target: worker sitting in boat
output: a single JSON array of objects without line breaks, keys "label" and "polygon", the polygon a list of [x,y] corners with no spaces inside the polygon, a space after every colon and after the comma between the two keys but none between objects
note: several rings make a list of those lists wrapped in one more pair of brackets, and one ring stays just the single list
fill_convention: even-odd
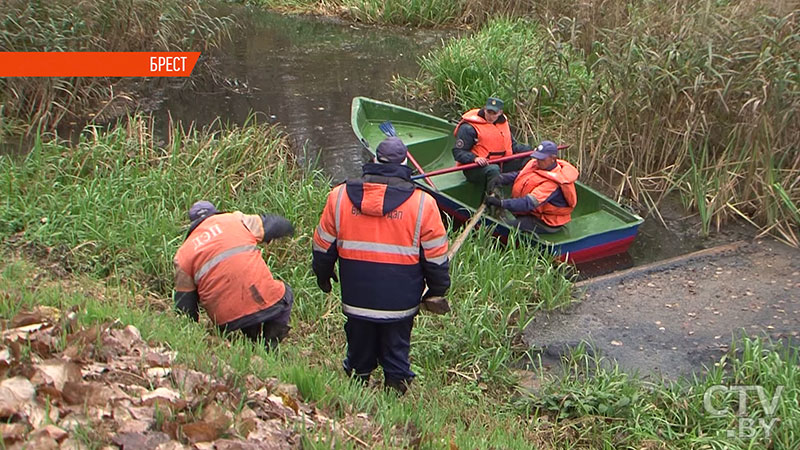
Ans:
[{"label": "worker sitting in boat", "polygon": [[578,170],[570,163],[557,157],[558,151],[557,145],[550,141],[543,141],[532,154],[532,158],[520,172],[511,172],[498,175],[497,184],[503,185],[512,184],[512,199],[501,199],[495,196],[488,196],[485,201],[486,205],[501,207],[513,213],[515,217],[509,224],[522,230],[540,233],[555,233],[571,220],[571,214],[577,203],[575,183],[579,175]]},{"label": "worker sitting in boat", "polygon": [[454,132],[456,139],[452,152],[457,165],[477,163],[479,167],[463,171],[464,175],[470,182],[487,186],[503,172],[518,170],[523,167],[527,159],[518,159],[500,164],[491,164],[491,160],[506,156],[531,150],[528,145],[518,144],[512,136],[507,118],[503,112],[504,102],[498,98],[490,97],[484,107],[479,109],[473,109],[464,113]]}]

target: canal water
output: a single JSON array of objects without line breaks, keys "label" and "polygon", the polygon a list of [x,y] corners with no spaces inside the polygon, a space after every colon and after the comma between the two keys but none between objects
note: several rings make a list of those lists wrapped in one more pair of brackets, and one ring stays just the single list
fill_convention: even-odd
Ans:
[{"label": "canal water", "polygon": [[204,126],[219,118],[222,122],[244,123],[251,113],[257,113],[256,120],[280,123],[309,158],[319,158],[319,164],[335,181],[360,174],[360,168],[367,155],[353,134],[350,124],[350,105],[353,97],[362,96],[391,101],[389,81],[395,76],[414,77],[418,71],[417,58],[432,47],[441,43],[442,32],[380,29],[361,27],[311,17],[295,16],[288,17],[255,10],[244,13],[239,11],[237,22],[242,28],[233,31],[233,43],[214,53],[217,68],[221,73],[214,77],[204,76],[193,89],[177,88],[165,90],[163,100],[155,112],[157,123],[167,123],[169,118]]}]

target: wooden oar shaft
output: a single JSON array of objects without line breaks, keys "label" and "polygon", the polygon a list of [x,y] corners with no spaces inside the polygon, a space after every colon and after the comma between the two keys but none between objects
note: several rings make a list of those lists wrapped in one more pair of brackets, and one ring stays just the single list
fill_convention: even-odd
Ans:
[{"label": "wooden oar shaft", "polygon": [[467,237],[470,232],[476,225],[485,211],[487,206],[486,204],[482,204],[479,208],[473,215],[465,226],[464,230],[461,233],[456,239],[450,247],[448,254],[448,259],[451,259],[459,249]]},{"label": "wooden oar shaft", "polygon": [[[414,180],[424,178],[428,179],[428,177],[449,173],[460,171],[468,170],[480,167],[476,162],[463,165],[432,171],[424,174],[419,167],[420,174],[412,176],[411,179]],[[493,164],[500,163],[516,159],[527,157],[533,154],[534,150],[520,153],[489,160],[489,164]],[[557,149],[561,150],[569,147],[569,145],[559,145]]]},{"label": "wooden oar shaft", "polygon": [[[486,204],[482,204],[465,226],[465,228],[452,244],[447,254],[449,260],[451,259],[462,245],[470,232],[477,224],[486,209]],[[447,300],[444,296],[426,297],[420,304],[421,309],[439,315],[448,313],[451,309]]]}]

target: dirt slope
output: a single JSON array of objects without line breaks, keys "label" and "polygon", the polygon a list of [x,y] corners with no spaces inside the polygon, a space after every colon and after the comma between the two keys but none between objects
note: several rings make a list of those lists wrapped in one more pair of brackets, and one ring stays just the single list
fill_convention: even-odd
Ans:
[{"label": "dirt slope", "polygon": [[541,351],[545,364],[555,364],[566,349],[584,340],[593,344],[595,353],[617,360],[624,369],[646,375],[660,374],[670,378],[694,372],[702,372],[702,365],[712,365],[727,351],[732,340],[744,333],[753,336],[767,336],[784,344],[797,346],[800,329],[800,251],[776,242],[764,240],[750,243],[740,243],[703,251],[647,266],[578,283],[581,302],[562,311],[541,315],[525,331],[525,342]]}]

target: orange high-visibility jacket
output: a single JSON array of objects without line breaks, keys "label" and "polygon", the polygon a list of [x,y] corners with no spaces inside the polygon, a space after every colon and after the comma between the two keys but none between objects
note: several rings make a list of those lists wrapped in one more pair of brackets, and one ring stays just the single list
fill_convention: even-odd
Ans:
[{"label": "orange high-visibility jacket", "polygon": [[[512,155],[512,140],[510,128],[507,119],[501,123],[489,123],[482,117],[478,115],[479,109],[473,109],[463,114],[459,126],[463,123],[469,123],[476,130],[478,138],[471,150],[476,156],[494,159]],[[457,135],[458,125],[453,133]]]},{"label": "orange high-visibility jacket", "polygon": [[[571,214],[577,203],[577,197],[574,183],[579,175],[578,170],[567,161],[557,159],[555,168],[549,171],[539,169],[536,160],[532,158],[520,172],[516,178],[512,187],[512,198],[519,198],[527,195],[533,198],[538,207],[526,214],[531,214],[537,217],[550,226],[561,226],[571,221]],[[559,187],[568,206],[557,206],[547,201]]]},{"label": "orange high-visibility jacket", "polygon": [[[314,269],[318,276],[328,276],[333,270],[333,265],[338,258],[342,293],[343,311],[346,315],[373,321],[395,321],[414,316],[418,310],[424,286],[428,283],[430,295],[443,295],[449,286],[448,239],[434,198],[407,181],[398,184],[383,176],[374,182],[367,178],[349,181],[334,188],[329,195],[318,226],[313,237]],[[367,164],[371,170],[393,170],[393,165]]]},{"label": "orange high-visibility jacket", "polygon": [[262,256],[258,243],[264,240],[264,230],[261,217],[257,215],[246,215],[238,211],[233,213],[216,214],[205,219],[191,232],[176,254],[174,261],[176,271],[175,280],[175,291],[188,292],[197,290],[201,305],[215,324],[221,325],[268,308],[278,302],[285,294],[285,284],[274,279]]}]

